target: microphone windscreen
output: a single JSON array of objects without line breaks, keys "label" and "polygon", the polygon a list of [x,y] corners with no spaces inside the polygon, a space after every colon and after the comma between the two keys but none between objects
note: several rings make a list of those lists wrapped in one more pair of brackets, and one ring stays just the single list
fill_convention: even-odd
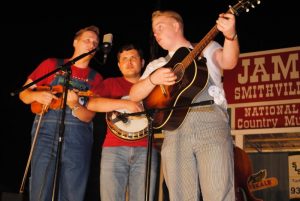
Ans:
[{"label": "microphone windscreen", "polygon": [[103,37],[103,43],[107,43],[112,44],[113,38],[113,37],[112,33],[107,33],[109,34],[105,34]]}]

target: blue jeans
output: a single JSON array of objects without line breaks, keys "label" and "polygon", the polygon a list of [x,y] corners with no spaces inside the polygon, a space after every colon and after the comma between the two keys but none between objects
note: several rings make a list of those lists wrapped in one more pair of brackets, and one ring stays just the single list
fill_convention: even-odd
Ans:
[{"label": "blue jeans", "polygon": [[[59,201],[83,201],[84,199],[89,172],[91,155],[93,140],[93,130],[92,123],[85,123],[76,118],[71,115],[71,111],[67,108],[66,113],[65,122],[64,139],[62,142],[60,170],[57,176],[59,183],[57,191]],[[57,152],[59,129],[61,114],[61,110],[49,110],[43,118],[39,132],[37,134],[37,138],[35,147],[33,153],[31,164],[30,193],[29,193],[31,201],[48,201],[52,199],[53,179],[55,172],[55,167],[57,156]],[[34,136],[39,116],[36,116],[32,130],[32,138]]]},{"label": "blue jeans", "polygon": [[[100,192],[102,201],[125,201],[126,194],[126,190],[128,191],[128,195],[129,201],[141,201],[145,200],[146,165],[147,155],[147,147],[129,147],[123,146],[121,147],[103,147],[102,154],[101,162],[100,181]],[[149,200],[153,200],[155,191],[157,173],[158,161],[158,152],[153,147],[152,152],[151,161],[150,184]]]}]

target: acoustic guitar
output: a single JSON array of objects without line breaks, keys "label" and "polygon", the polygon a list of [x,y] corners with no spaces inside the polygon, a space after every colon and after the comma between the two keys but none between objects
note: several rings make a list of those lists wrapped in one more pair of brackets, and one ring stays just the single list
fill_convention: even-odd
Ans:
[{"label": "acoustic guitar", "polygon": [[[188,48],[182,47],[178,49],[170,60],[164,67],[170,67],[176,75],[177,79],[175,84],[170,86],[157,85],[147,97],[143,101],[144,107],[147,109],[152,109],[173,108],[179,106],[180,109],[165,110],[161,110],[155,113],[153,117],[153,128],[158,129],[173,130],[178,128],[182,123],[186,116],[189,109],[188,107],[180,107],[182,106],[189,105],[198,94],[201,93],[207,84],[208,78],[208,74],[205,59],[196,59],[204,49],[213,39],[219,32],[216,25],[215,25],[197,45],[191,50]],[[248,12],[250,7],[254,8],[254,2],[260,4],[260,0],[241,0],[235,5],[229,8],[227,12],[236,15],[245,10]]]}]

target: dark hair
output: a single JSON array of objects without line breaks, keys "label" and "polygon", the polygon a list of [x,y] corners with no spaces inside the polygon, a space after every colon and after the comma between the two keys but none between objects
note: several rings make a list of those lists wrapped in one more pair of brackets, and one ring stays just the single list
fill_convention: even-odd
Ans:
[{"label": "dark hair", "polygon": [[122,46],[119,50],[117,54],[117,58],[119,61],[120,55],[123,51],[136,50],[137,50],[138,53],[142,60],[143,58],[143,53],[142,49],[138,46],[133,44],[126,44]]}]

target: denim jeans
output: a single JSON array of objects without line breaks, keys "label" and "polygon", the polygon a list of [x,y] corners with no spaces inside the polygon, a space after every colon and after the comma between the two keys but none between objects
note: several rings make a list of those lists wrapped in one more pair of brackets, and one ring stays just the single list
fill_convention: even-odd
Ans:
[{"label": "denim jeans", "polygon": [[[33,153],[31,164],[30,193],[29,193],[31,201],[49,201],[52,197],[52,191],[54,187],[58,193],[58,201],[83,201],[84,199],[89,172],[90,162],[93,140],[93,130],[92,123],[88,123],[82,122],[78,119],[72,116],[69,108],[66,109],[64,136],[62,143],[60,167],[57,177],[59,181],[58,187],[53,185],[53,179],[55,172],[55,167],[57,156],[58,139],[61,114],[61,110],[50,110],[44,115],[39,132],[37,134],[37,138],[35,147]],[[34,136],[39,117],[40,116],[36,116],[32,130],[32,138]]]},{"label": "denim jeans", "polygon": [[[129,201],[141,201],[145,200],[146,167],[147,155],[147,147],[130,147],[123,146],[119,147],[103,147],[102,154],[101,162],[100,181],[100,187],[101,201],[125,201],[126,191],[128,191],[128,195]],[[158,154],[157,150],[153,148],[152,151],[151,160],[150,183],[149,200],[153,200],[155,191],[157,173],[158,161]]]}]

